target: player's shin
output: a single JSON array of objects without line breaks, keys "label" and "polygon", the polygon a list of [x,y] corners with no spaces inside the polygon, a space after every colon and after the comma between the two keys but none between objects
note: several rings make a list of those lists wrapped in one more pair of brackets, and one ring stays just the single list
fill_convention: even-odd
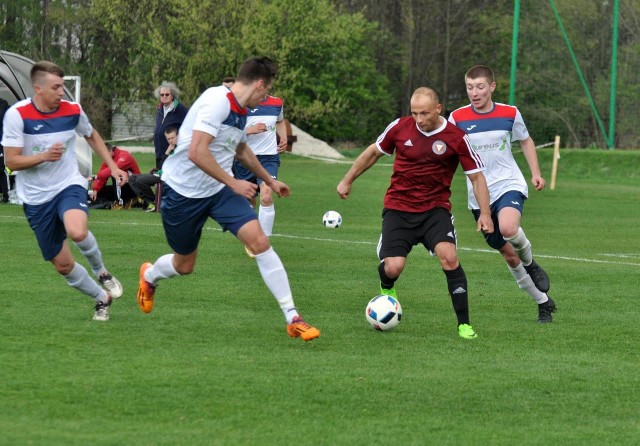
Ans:
[{"label": "player's shin", "polygon": [[294,317],[298,315],[294,303],[287,274],[279,257],[271,246],[268,250],[260,254],[256,255],[256,261],[263,280],[277,301],[287,320],[290,324]]},{"label": "player's shin", "polygon": [[467,285],[467,280],[466,275],[460,264],[455,270],[443,270],[446,276],[448,288],[451,298],[454,310],[458,320],[458,324],[470,324],[469,315]]}]

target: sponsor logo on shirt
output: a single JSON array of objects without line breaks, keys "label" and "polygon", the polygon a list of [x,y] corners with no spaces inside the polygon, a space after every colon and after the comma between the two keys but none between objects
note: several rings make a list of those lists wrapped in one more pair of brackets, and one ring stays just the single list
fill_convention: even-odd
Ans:
[{"label": "sponsor logo on shirt", "polygon": [[408,147],[412,147],[413,145],[412,141],[410,139],[408,140],[404,143],[404,146]]},{"label": "sponsor logo on shirt", "polygon": [[438,140],[433,143],[432,147],[432,151],[437,155],[441,155],[445,153],[447,149],[446,145],[443,141],[439,140]]},{"label": "sponsor logo on shirt", "polygon": [[220,125],[215,123],[216,122],[210,122],[205,120],[201,120],[201,123],[206,126],[216,129],[219,129]]}]

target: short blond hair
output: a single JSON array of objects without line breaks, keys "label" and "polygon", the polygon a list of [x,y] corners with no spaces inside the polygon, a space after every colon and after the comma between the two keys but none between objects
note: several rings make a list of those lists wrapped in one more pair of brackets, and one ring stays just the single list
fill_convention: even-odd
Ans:
[{"label": "short blond hair", "polygon": [[423,96],[427,97],[436,103],[439,103],[439,99],[438,95],[435,90],[432,89],[427,87],[420,87],[413,92],[412,98],[418,96]]}]

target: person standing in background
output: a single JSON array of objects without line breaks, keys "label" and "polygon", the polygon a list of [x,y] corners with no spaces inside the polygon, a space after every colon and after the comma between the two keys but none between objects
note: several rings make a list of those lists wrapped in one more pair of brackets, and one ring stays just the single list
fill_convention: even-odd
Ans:
[{"label": "person standing in background", "polygon": [[[0,202],[5,203],[9,202],[9,178],[5,169],[4,154],[3,146],[0,143]],[[7,101],[1,98],[0,99],[0,142],[2,141],[3,129],[3,120],[5,113],[8,109],[9,105]]]},{"label": "person standing in background", "polygon": [[176,85],[172,82],[165,81],[157,88],[154,93],[159,100],[156,116],[156,121],[154,133],[154,143],[156,163],[156,168],[160,170],[163,157],[169,145],[165,135],[166,128],[173,127],[179,129],[187,114],[188,110],[186,106],[179,101],[180,92]]}]

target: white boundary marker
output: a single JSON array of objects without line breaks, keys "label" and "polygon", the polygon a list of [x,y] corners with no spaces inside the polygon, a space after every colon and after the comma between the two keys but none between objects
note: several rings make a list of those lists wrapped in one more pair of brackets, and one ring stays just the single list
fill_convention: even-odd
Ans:
[{"label": "white boundary marker", "polygon": [[[301,236],[286,234],[279,234],[275,233],[270,237],[275,237],[302,240],[347,244],[355,244],[376,246],[379,241],[369,241],[347,240],[329,238],[305,236]],[[629,262],[608,260],[604,260],[552,255],[536,254],[536,258],[542,258],[573,261],[578,262],[633,266],[640,267],[640,262]],[[625,259],[637,259],[640,261],[640,253],[602,253],[596,255]],[[463,251],[496,254],[499,252],[492,249],[485,249],[471,248],[458,246],[458,250]],[[161,223],[123,223],[136,226],[162,227]],[[26,217],[14,216],[6,216],[0,215],[1,219],[9,219],[26,220]],[[220,228],[205,227],[202,229],[211,231],[222,232]],[[102,222],[93,220],[90,224],[112,224],[112,222]]]}]

